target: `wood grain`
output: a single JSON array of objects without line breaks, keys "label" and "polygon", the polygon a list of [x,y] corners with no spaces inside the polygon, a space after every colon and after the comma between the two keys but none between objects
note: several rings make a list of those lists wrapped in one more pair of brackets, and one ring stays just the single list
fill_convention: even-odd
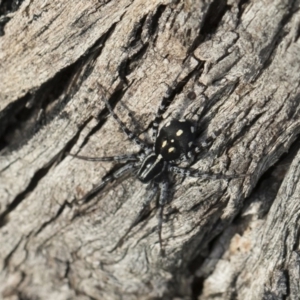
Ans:
[{"label": "wood grain", "polygon": [[[300,131],[299,42],[300,1],[285,0],[265,1],[142,1],[53,1],[29,0],[9,11],[4,11],[5,20],[0,45],[0,225],[0,296],[5,299],[177,299],[299,299],[299,240],[298,236],[299,160],[297,137]],[[137,151],[138,147],[127,139],[105,107],[103,99],[107,97],[115,106],[114,110],[130,129],[141,132],[140,137],[149,141],[151,124],[158,106],[170,90],[170,104],[164,116],[164,122],[173,117],[190,119],[197,125],[199,141],[209,138],[214,140],[209,149],[198,155],[193,167],[208,173],[238,174],[247,176],[229,180],[174,179],[171,191],[172,200],[165,208],[162,235],[166,255],[162,258],[158,241],[155,200],[142,221],[132,229],[122,245],[114,251],[110,251],[143,208],[143,200],[148,192],[147,187],[131,175],[112,184],[85,204],[77,202],[116,165],[105,162],[87,162],[68,156],[67,152],[90,156],[117,155]],[[294,160],[289,171],[284,170],[278,175],[271,167],[282,163],[282,156],[291,149],[289,153],[289,161]],[[107,91],[99,89],[99,82]]]}]

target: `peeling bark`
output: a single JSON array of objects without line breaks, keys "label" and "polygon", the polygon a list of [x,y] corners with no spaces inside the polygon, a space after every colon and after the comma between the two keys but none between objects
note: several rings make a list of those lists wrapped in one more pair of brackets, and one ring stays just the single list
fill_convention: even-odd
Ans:
[{"label": "peeling bark", "polygon": [[[0,85],[0,294],[3,299],[200,299],[299,299],[299,153],[299,143],[295,141],[300,131],[300,89],[299,85],[300,57],[299,30],[300,18],[299,1],[230,1],[75,1],[71,3],[60,1],[27,0],[21,3],[3,1],[0,5],[1,20]],[[118,249],[110,251],[142,211],[147,188],[132,175],[116,181],[85,203],[77,201],[115,167],[114,163],[84,161],[68,156],[68,152],[89,156],[108,156],[134,152],[139,148],[128,140],[106,109],[103,99],[106,95],[98,83],[105,88],[116,113],[131,130],[141,132],[140,137],[149,141],[151,122],[162,99],[169,92],[170,104],[164,116],[164,121],[173,118],[186,118],[196,123],[198,140],[212,139],[213,143],[197,157],[193,167],[208,173],[239,174],[248,176],[227,180],[173,179],[170,203],[165,207],[162,234],[166,255],[161,257],[157,231],[157,207],[155,200]],[[287,159],[292,162],[290,169],[280,167]]]}]

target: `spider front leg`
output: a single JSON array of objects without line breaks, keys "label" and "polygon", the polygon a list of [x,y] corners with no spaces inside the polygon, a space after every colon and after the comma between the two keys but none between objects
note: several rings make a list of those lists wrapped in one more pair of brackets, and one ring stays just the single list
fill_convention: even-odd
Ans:
[{"label": "spider front leg", "polygon": [[67,154],[71,156],[82,160],[91,161],[109,161],[120,162],[137,161],[139,156],[138,154],[128,154],[116,156],[98,157],[92,157],[77,155],[69,153]]},{"label": "spider front leg", "polygon": [[[135,143],[143,149],[149,151],[149,147],[139,138],[130,130],[127,127],[121,120],[113,110],[113,109],[108,101],[106,97],[106,95],[104,95],[103,98],[106,106],[110,113],[117,122],[122,130],[127,136],[129,139],[130,140],[134,141]],[[106,93],[107,93],[106,89],[101,85],[98,82],[98,86]]]},{"label": "spider front leg", "polygon": [[172,90],[171,87],[168,86],[166,93],[166,94],[165,98],[164,96],[158,108],[155,116],[153,121],[152,128],[152,140],[155,144],[156,137],[157,139],[158,129],[159,125],[162,120],[162,116],[164,112],[165,112],[168,105],[168,101],[170,101],[170,95]]}]

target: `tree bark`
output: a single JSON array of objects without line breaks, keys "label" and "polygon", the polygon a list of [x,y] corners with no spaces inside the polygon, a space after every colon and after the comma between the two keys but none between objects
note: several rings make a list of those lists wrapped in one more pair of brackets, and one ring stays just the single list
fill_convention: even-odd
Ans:
[{"label": "tree bark", "polygon": [[[300,63],[300,4],[295,0],[253,1],[216,0],[200,1],[140,1],[56,1],[29,0],[22,2],[1,1],[0,105],[0,298],[9,299],[300,299],[299,218],[299,144],[296,139],[300,131],[300,89],[299,85]],[[139,150],[123,133],[105,106],[104,97],[108,99],[120,119],[143,139],[150,142],[151,123],[163,98],[168,97],[169,103],[162,124],[173,118],[191,120],[197,127],[197,141],[212,140],[209,149],[198,154],[192,167],[208,173],[238,174],[237,178],[220,180],[174,177],[170,189],[170,200],[164,209],[162,235],[165,256],[161,256],[157,230],[157,204],[154,200],[147,210],[142,203],[151,187],[142,183],[132,174],[114,182],[86,202],[78,201],[117,166],[112,162],[87,162],[68,156],[68,152],[89,156],[108,156],[135,152]],[[142,218],[131,230],[119,247],[111,251],[134,221],[142,213]]]}]

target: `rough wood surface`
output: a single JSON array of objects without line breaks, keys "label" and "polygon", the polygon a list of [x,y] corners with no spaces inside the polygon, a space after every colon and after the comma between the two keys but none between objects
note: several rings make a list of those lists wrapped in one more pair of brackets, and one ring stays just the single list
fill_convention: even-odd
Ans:
[{"label": "rough wood surface", "polygon": [[[29,0],[9,6],[7,1],[0,2],[1,21],[0,54],[0,226],[0,294],[3,299],[280,299],[299,299],[299,164],[298,143],[294,144],[290,158],[295,160],[288,172],[269,173],[259,180],[290,148],[300,132],[300,42],[299,38],[300,4],[297,0],[250,1],[157,1],[57,1]],[[128,141],[106,109],[103,100],[104,94],[98,83],[107,89],[117,114],[129,128],[142,131],[141,138],[149,139],[151,121],[161,100],[171,87],[170,105],[163,118],[183,117],[193,120],[198,127],[199,140],[209,138],[218,133],[209,149],[198,156],[193,167],[209,172],[250,175],[242,178],[227,180],[175,179],[172,188],[172,200],[165,209],[162,234],[166,255],[162,258],[158,241],[155,200],[144,220],[135,226],[119,248],[110,251],[143,208],[142,201],[147,193],[146,186],[131,176],[113,184],[86,204],[77,203],[115,164],[109,163],[80,161],[64,154],[70,152],[90,156],[98,156],[130,153],[139,149]]]}]

